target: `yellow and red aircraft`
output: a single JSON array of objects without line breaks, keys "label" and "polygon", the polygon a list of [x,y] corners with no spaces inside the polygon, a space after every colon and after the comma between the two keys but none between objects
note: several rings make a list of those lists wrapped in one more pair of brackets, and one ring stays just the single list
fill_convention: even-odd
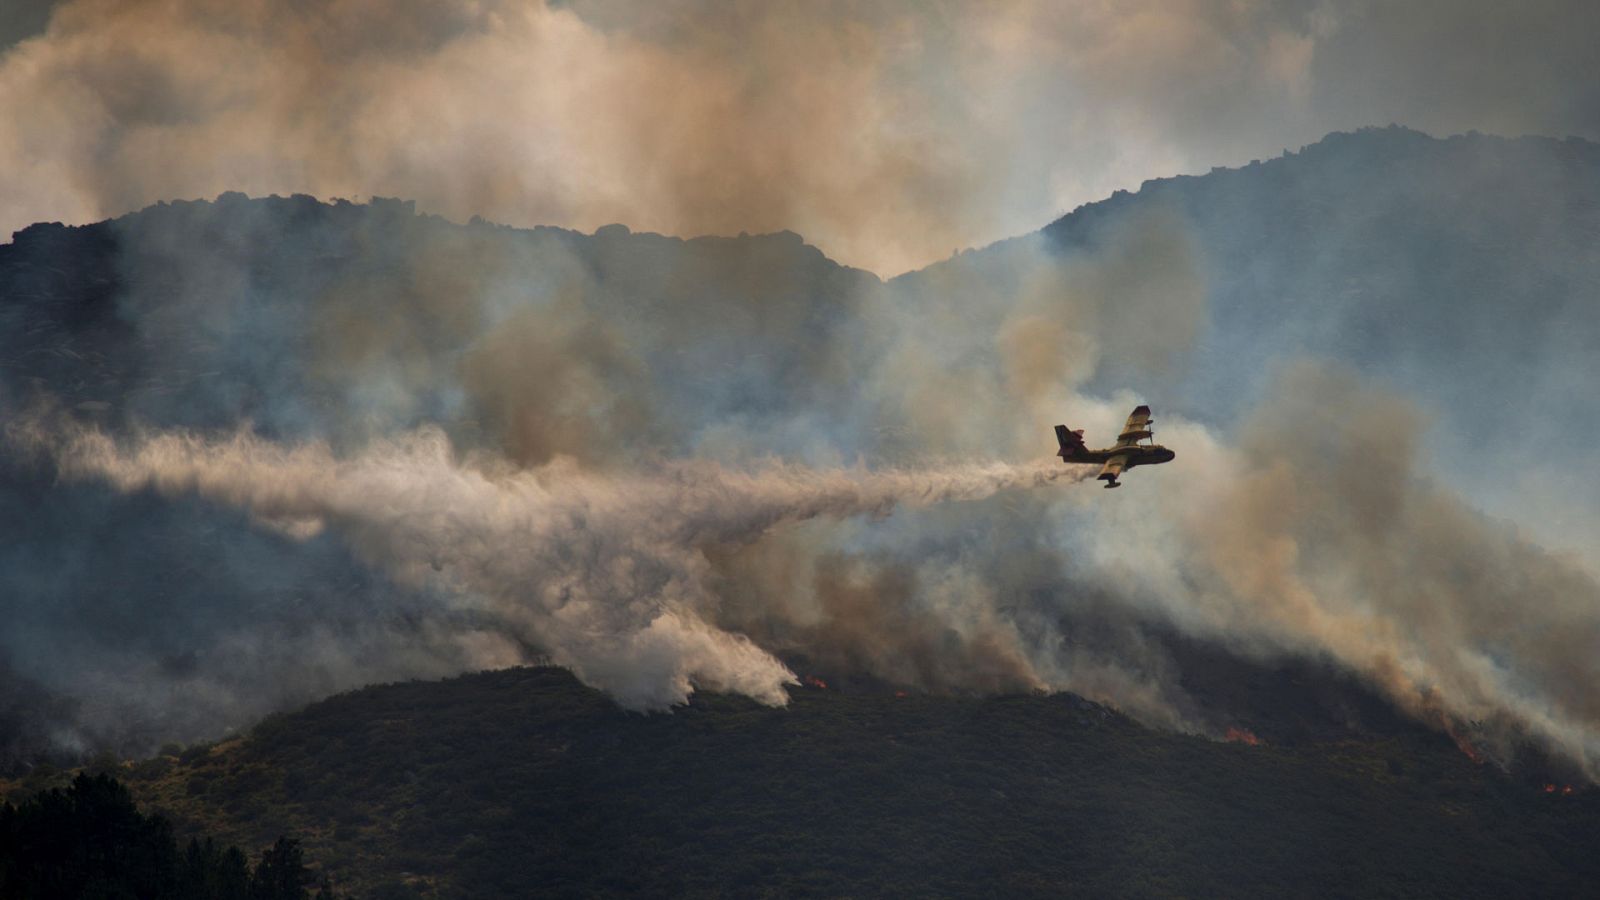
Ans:
[{"label": "yellow and red aircraft", "polygon": [[1097,479],[1107,482],[1105,488],[1119,487],[1118,477],[1121,473],[1136,466],[1166,463],[1175,458],[1174,451],[1153,443],[1150,410],[1147,405],[1140,405],[1133,410],[1115,444],[1108,449],[1088,450],[1083,439],[1083,430],[1070,430],[1064,425],[1054,426],[1060,447],[1058,454],[1067,463],[1104,463]]}]

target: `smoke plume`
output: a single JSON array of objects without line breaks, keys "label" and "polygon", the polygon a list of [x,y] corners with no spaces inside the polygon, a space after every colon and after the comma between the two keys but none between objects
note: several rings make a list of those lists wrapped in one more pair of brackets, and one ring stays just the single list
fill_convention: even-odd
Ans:
[{"label": "smoke plume", "polygon": [[1418,720],[1449,730],[1504,762],[1529,738],[1580,765],[1592,778],[1600,764],[1600,705],[1590,687],[1600,675],[1600,662],[1590,650],[1600,638],[1600,581],[1577,564],[1528,542],[1512,525],[1487,518],[1437,481],[1422,450],[1419,407],[1335,365],[1301,361],[1279,373],[1278,384],[1240,430],[1236,446],[1207,448],[1199,441],[1185,443],[1201,459],[1206,473],[1162,498],[1174,513],[1158,523],[1126,521],[1116,527],[1118,546],[1098,550],[1129,580],[1125,585],[1183,628],[1257,658],[1325,657],[1361,675]]},{"label": "smoke plume", "polygon": [[1109,5],[1012,0],[1002,3],[701,2],[419,0],[70,0],[44,14],[29,0],[26,35],[0,55],[0,231],[49,220],[88,222],[173,198],[211,197],[228,190],[337,197],[403,196],[462,222],[476,215],[517,225],[553,224],[589,230],[613,221],[678,235],[799,230],[840,260],[892,275],[1006,235],[1030,232],[1062,211],[1156,177],[1236,164],[1313,141],[1332,130],[1400,122],[1443,134],[1468,130],[1596,136],[1595,7],[1582,0],[1403,4],[1147,0]]}]

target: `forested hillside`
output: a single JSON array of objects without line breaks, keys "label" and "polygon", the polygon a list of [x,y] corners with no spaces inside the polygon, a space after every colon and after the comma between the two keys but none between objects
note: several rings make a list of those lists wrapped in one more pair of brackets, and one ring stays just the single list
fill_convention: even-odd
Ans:
[{"label": "forested hillside", "polygon": [[[21,799],[19,804],[0,803],[0,895],[12,900],[80,900],[84,898],[134,898],[138,900],[308,900],[315,877],[305,864],[299,841],[280,835],[253,866],[238,846],[219,846],[212,837],[190,836],[185,846],[176,842],[170,821],[159,815],[146,815],[138,809],[126,788],[110,775],[79,773],[65,788],[49,788]],[[325,880],[317,895],[320,900],[333,896]]]},{"label": "forested hillside", "polygon": [[1397,723],[1366,734],[1279,744],[1241,730],[1228,743],[1153,731],[1075,696],[940,697],[904,692],[796,687],[789,708],[771,709],[741,698],[703,694],[673,714],[628,714],[558,669],[515,670],[363,689],[264,722],[240,740],[136,765],[126,776],[142,801],[187,823],[253,843],[286,830],[306,836],[338,887],[390,896],[581,896],[637,894],[715,896],[1186,896],[1276,897],[1306,894],[1375,897],[1585,896],[1600,889],[1600,792],[1506,775],[1463,754],[1448,738]]}]

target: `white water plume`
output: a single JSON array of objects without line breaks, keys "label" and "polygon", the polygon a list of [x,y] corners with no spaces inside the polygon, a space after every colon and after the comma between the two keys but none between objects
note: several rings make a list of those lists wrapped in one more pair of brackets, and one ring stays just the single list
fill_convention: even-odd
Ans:
[{"label": "white water plume", "polygon": [[514,469],[495,459],[457,459],[444,432],[429,427],[342,457],[321,442],[284,447],[241,431],[223,439],[173,432],[139,436],[121,445],[100,431],[35,425],[13,430],[14,437],[53,456],[63,478],[103,480],[121,491],[195,496],[239,508],[295,537],[333,530],[365,561],[408,586],[425,587],[460,609],[489,615],[520,645],[534,648],[631,708],[652,709],[684,702],[695,687],[737,692],[769,704],[784,704],[794,676],[778,659],[746,637],[711,624],[719,599],[708,585],[711,567],[703,551],[710,546],[750,543],[786,524],[821,517],[887,516],[896,506],[977,500],[1004,490],[1086,479],[1093,467],[1065,468],[1053,460],[1024,464],[988,462],[918,470],[813,469],[772,461],[744,471],[705,461],[663,462],[656,470],[623,474],[600,473],[563,458],[532,469]]}]

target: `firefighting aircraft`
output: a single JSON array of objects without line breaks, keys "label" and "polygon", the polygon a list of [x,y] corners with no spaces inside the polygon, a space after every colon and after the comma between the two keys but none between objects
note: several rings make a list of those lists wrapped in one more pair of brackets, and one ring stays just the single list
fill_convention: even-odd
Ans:
[{"label": "firefighting aircraft", "polygon": [[1054,426],[1060,447],[1058,454],[1067,463],[1104,463],[1097,479],[1107,482],[1105,488],[1119,487],[1118,477],[1121,473],[1136,466],[1166,463],[1175,458],[1174,451],[1153,443],[1153,433],[1150,428],[1151,417],[1149,406],[1141,405],[1133,410],[1115,444],[1107,449],[1091,450],[1086,447],[1083,438],[1083,430],[1070,430],[1064,425]]}]

